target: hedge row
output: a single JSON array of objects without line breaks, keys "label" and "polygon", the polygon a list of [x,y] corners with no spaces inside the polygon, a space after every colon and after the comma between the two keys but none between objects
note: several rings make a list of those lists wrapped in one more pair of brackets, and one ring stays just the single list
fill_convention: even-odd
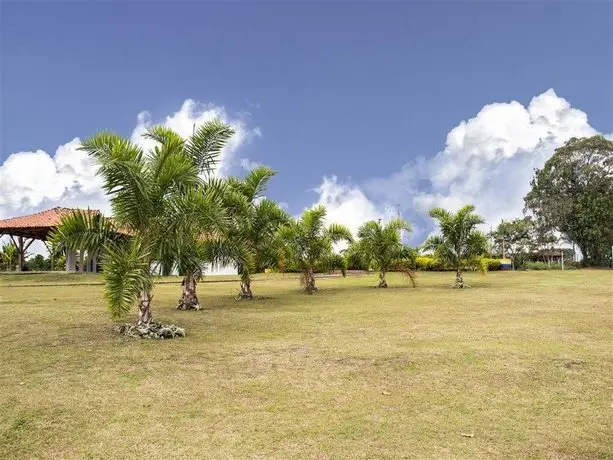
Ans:
[{"label": "hedge row", "polygon": [[[442,271],[453,270],[453,268],[443,263],[439,260],[432,256],[418,256],[415,261],[415,267],[417,270],[428,271]],[[484,260],[487,265],[488,271],[500,270],[501,264],[500,260],[491,258],[485,258]],[[472,269],[476,267],[467,267],[465,268]]]}]

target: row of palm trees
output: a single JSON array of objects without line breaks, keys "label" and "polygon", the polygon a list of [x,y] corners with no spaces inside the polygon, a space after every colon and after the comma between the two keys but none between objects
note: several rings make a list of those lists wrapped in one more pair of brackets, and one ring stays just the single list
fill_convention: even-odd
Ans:
[{"label": "row of palm trees", "polygon": [[[222,150],[234,134],[232,127],[216,119],[203,124],[187,140],[164,126],[150,128],[144,135],[155,145],[147,152],[134,142],[111,133],[101,132],[83,142],[82,147],[98,165],[104,189],[109,197],[113,218],[106,217],[99,213],[78,211],[64,217],[51,239],[53,243],[70,250],[83,250],[102,259],[106,301],[113,317],[120,317],[138,303],[138,326],[154,325],[151,307],[154,275],[151,267],[157,264],[167,273],[174,269],[183,275],[182,291],[177,309],[200,309],[196,287],[203,274],[203,264],[235,265],[240,277],[239,299],[254,298],[251,284],[253,274],[270,267],[281,269],[290,266],[300,272],[305,291],[312,294],[316,289],[314,272],[324,270],[345,269],[347,257],[358,258],[367,266],[379,271],[379,287],[387,287],[386,273],[393,269],[403,271],[415,282],[411,267],[416,251],[402,244],[400,230],[411,231],[410,225],[399,218],[384,225],[376,221],[366,222],[358,231],[356,241],[347,228],[339,224],[326,225],[326,209],[321,205],[305,211],[300,219],[293,219],[273,201],[265,197],[266,187],[276,172],[267,167],[254,168],[245,178],[216,179],[214,171]],[[470,205],[453,214],[437,208],[430,215],[439,221],[442,235],[429,238],[423,246],[457,268],[456,285],[464,287],[460,268],[486,250],[486,236],[475,229],[483,220],[474,214]],[[334,251],[335,245],[344,241],[350,244],[343,255]]]}]

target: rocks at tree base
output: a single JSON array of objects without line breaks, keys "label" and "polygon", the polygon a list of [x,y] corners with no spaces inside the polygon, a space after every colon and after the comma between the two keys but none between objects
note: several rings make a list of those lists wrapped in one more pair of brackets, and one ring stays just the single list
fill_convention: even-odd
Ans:
[{"label": "rocks at tree base", "polygon": [[128,323],[122,324],[116,327],[115,330],[120,333],[135,338],[158,339],[168,339],[180,337],[185,337],[185,330],[182,328],[175,325],[166,325],[153,322],[149,322],[151,323],[139,325]]}]

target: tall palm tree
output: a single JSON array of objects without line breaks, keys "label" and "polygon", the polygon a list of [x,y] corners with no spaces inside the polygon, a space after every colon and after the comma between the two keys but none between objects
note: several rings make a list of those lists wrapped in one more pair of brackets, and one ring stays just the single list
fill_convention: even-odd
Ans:
[{"label": "tall palm tree", "polygon": [[376,287],[381,288],[387,288],[386,273],[392,268],[401,268],[415,287],[415,278],[414,273],[409,267],[414,260],[416,254],[413,250],[402,243],[400,231],[404,230],[410,233],[411,225],[403,219],[397,218],[384,225],[379,221],[368,221],[358,229],[359,240],[350,246],[347,255],[356,254],[366,267],[373,268],[379,272],[379,281]]},{"label": "tall palm tree", "polygon": [[98,217],[85,220],[76,213],[65,218],[53,237],[54,242],[62,242],[68,247],[103,247],[103,274],[106,282],[105,297],[112,316],[117,317],[128,312],[134,304],[138,303],[138,317],[136,325],[146,334],[153,321],[151,306],[153,283],[152,263],[168,259],[168,254],[190,237],[184,215],[200,214],[200,222],[206,222],[211,233],[226,227],[226,217],[222,201],[206,196],[194,202],[187,199],[198,193],[205,195],[200,188],[202,171],[211,171],[225,142],[232,134],[232,128],[217,120],[203,124],[187,141],[168,128],[158,126],[150,129],[144,136],[156,143],[147,154],[136,144],[115,134],[102,132],[85,141],[81,148],[89,154],[99,166],[98,173],[103,178],[103,187],[110,199],[113,218]]},{"label": "tall palm tree", "polygon": [[314,268],[319,264],[324,264],[332,258],[334,243],[343,241],[352,242],[351,232],[344,226],[339,224],[333,224],[325,228],[326,210],[324,206],[319,205],[311,209],[304,211],[300,219],[294,219],[279,230],[279,237],[285,244],[288,259],[296,265],[301,272],[301,280],[307,293],[311,294],[317,290],[315,285]]},{"label": "tall palm tree", "polygon": [[235,243],[233,249],[238,253],[232,258],[241,279],[238,299],[250,299],[254,297],[251,288],[252,273],[262,271],[266,266],[275,265],[278,259],[279,248],[274,239],[279,227],[289,222],[290,216],[279,207],[277,203],[263,196],[269,180],[275,175],[275,171],[270,168],[263,166],[251,170],[245,179],[230,178],[227,183],[229,190],[226,196],[228,205],[233,218],[231,229],[227,236],[228,241]]},{"label": "tall palm tree", "polygon": [[478,230],[477,226],[485,222],[482,217],[474,213],[475,207],[467,204],[455,213],[439,208],[434,208],[429,212],[430,216],[437,220],[440,228],[440,234],[428,238],[423,246],[423,250],[431,250],[439,260],[453,267],[456,271],[455,287],[460,288],[468,287],[463,280],[461,269],[467,265],[478,265],[483,273],[486,269],[485,265],[479,263],[479,258],[486,253],[488,245],[486,234]]}]

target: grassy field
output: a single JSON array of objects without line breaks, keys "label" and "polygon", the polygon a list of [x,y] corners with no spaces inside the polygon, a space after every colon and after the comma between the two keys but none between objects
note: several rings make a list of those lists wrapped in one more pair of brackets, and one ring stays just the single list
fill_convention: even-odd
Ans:
[{"label": "grassy field", "polygon": [[203,312],[174,311],[180,285],[168,283],[157,286],[154,295],[155,319],[187,327],[187,338],[165,341],[132,340],[115,334],[103,303],[101,285],[87,285],[26,287],[33,281],[85,283],[97,277],[85,275],[0,276],[0,458],[200,458],[205,459],[488,458],[613,459],[611,436],[613,373],[611,355],[612,271],[550,272],[498,273],[465,276],[474,289],[452,291],[453,273],[420,273],[416,289],[407,288],[399,275],[390,277],[390,290],[373,290],[374,277],[317,280],[321,291],[312,297],[299,293],[297,280],[281,277],[261,277],[252,286],[264,300],[235,302],[235,283],[209,283],[198,286]]}]

